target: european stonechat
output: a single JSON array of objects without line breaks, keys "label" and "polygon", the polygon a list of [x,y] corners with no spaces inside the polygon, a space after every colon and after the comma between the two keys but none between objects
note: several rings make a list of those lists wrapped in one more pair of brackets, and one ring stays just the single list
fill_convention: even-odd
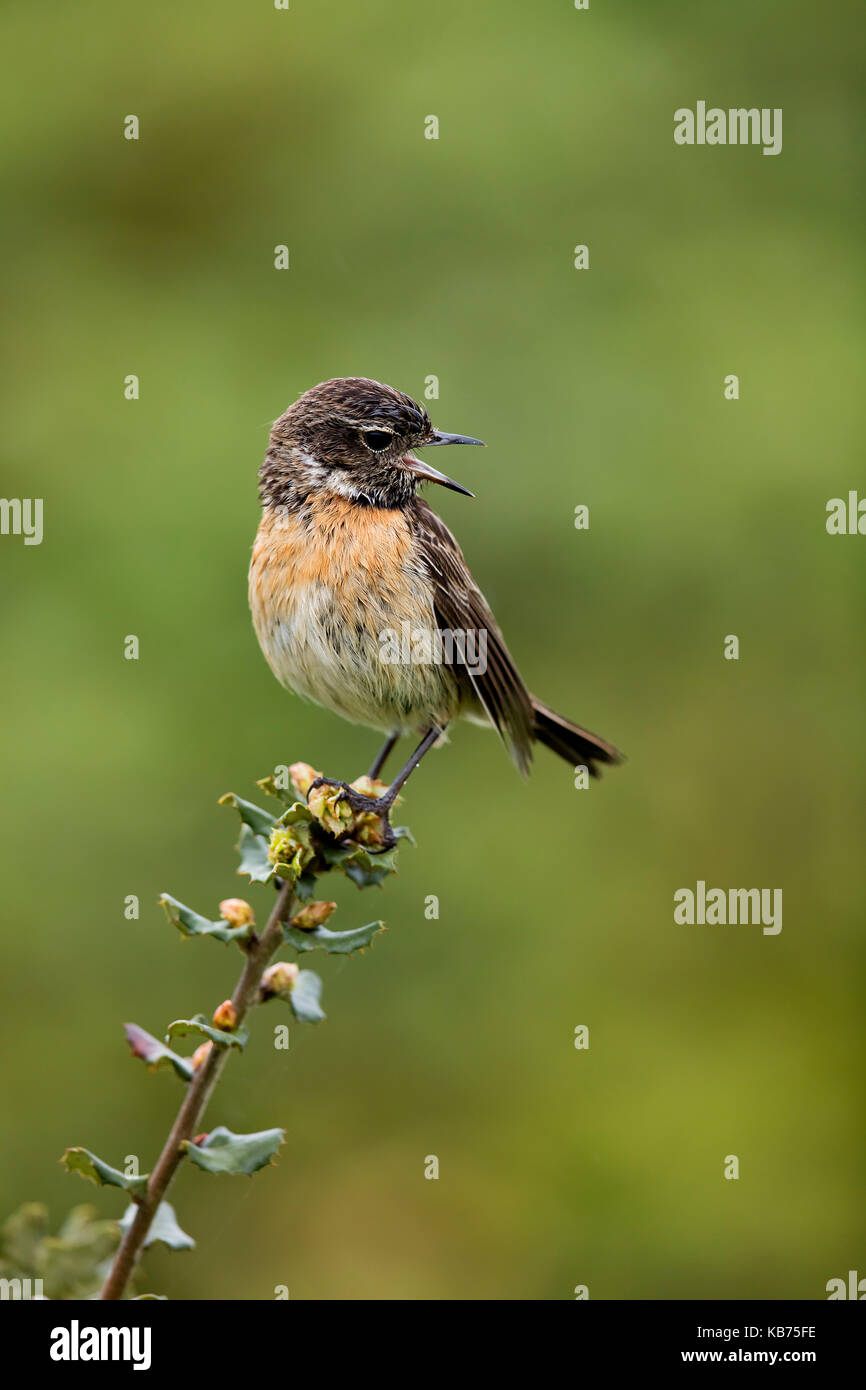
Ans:
[{"label": "european stonechat", "polygon": [[616,764],[621,757],[612,745],[552,711],[526,689],[490,609],[471,574],[455,538],[417,490],[428,481],[470,496],[474,494],[412,453],[419,447],[482,444],[478,439],[434,430],[426,410],[410,397],[385,384],[362,378],[341,378],[323,382],[304,393],[274,424],[259,476],[263,514],[254,545],[249,578],[250,604],[257,637],[272,671],[283,685],[350,720],[384,732],[388,739],[368,774],[377,779],[399,735],[413,731],[423,737],[411,758],[380,798],[365,797],[343,782],[318,781],[340,789],[355,809],[382,815],[386,845],[394,842],[388,819],[396,795],[422,757],[455,718],[463,717],[495,727],[520,772],[527,774],[535,741],[597,777],[599,764]]}]

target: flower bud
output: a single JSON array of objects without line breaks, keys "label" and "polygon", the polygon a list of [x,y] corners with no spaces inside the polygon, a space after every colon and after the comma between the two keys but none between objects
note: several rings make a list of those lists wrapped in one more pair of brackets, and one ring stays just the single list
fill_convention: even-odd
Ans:
[{"label": "flower bud", "polygon": [[221,1029],[231,1031],[237,1027],[238,1019],[237,1011],[231,1000],[227,999],[215,1010],[212,1020],[214,1026]]},{"label": "flower bud", "polygon": [[290,962],[279,961],[269,967],[263,974],[260,989],[260,995],[263,1000],[276,996],[284,996],[290,993],[299,973],[299,968],[297,964]]},{"label": "flower bud", "polygon": [[208,1040],[199,1046],[192,1055],[191,1062],[194,1071],[197,1071],[204,1063],[207,1059],[213,1047],[213,1043]]},{"label": "flower bud", "polygon": [[311,931],[323,925],[337,908],[336,902],[314,901],[306,904],[291,920],[290,926],[306,931]]},{"label": "flower bud", "polygon": [[[358,778],[350,784],[354,790],[365,796],[378,799],[388,791],[388,784],[365,775]],[[395,805],[402,799],[398,796],[395,801]]]},{"label": "flower bud", "polygon": [[243,927],[254,923],[254,913],[250,904],[238,898],[230,898],[222,901],[219,905],[220,916],[233,927]]},{"label": "flower bud", "polygon": [[297,878],[314,857],[314,852],[309,842],[309,825],[301,824],[284,826],[277,823],[272,830],[267,853],[269,862],[274,866],[283,865],[282,873],[285,877],[290,873]]},{"label": "flower bud", "polygon": [[385,822],[382,817],[371,813],[361,813],[357,818],[351,837],[359,844],[368,849],[379,849],[385,845]]},{"label": "flower bud", "polygon": [[322,774],[307,763],[299,762],[290,766],[289,773],[294,789],[298,795],[306,799],[311,784]]},{"label": "flower bud", "polygon": [[310,811],[322,827],[333,835],[338,836],[343,834],[352,827],[355,813],[343,796],[342,790],[325,785],[316,788],[309,794],[307,804]]}]

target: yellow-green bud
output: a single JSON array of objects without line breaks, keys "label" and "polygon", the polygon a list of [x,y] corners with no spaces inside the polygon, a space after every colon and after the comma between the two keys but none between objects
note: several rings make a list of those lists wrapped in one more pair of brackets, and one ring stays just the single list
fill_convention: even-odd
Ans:
[{"label": "yellow-green bud", "polygon": [[291,920],[290,926],[306,931],[314,930],[325,923],[336,909],[338,905],[334,902],[324,901],[314,901],[306,904]]},{"label": "yellow-green bud", "polygon": [[290,993],[299,973],[299,967],[295,963],[280,961],[272,965],[264,972],[261,983],[260,992],[262,999],[267,999],[274,996],[284,996]]},{"label": "yellow-green bud", "polygon": [[[350,784],[354,790],[365,796],[379,799],[388,789],[388,784],[365,775],[358,778]],[[399,796],[395,799],[395,804],[400,802]]]},{"label": "yellow-green bud", "polygon": [[308,830],[306,825],[284,826],[277,824],[272,831],[267,854],[269,862],[274,865],[283,864],[290,865],[294,873],[299,875],[314,856],[314,851],[308,843]]},{"label": "yellow-green bud", "polygon": [[322,775],[308,763],[299,762],[292,765],[289,769],[290,778],[297,794],[305,799],[312,783]]},{"label": "yellow-green bud", "polygon": [[243,927],[254,923],[254,913],[250,904],[238,898],[231,898],[222,901],[219,905],[220,916],[233,927]]},{"label": "yellow-green bud", "polygon": [[346,832],[353,824],[354,812],[344,797],[340,788],[333,788],[325,785],[316,788],[309,794],[307,804],[310,811],[322,827],[333,835],[338,836]]},{"label": "yellow-green bud", "polygon": [[212,1020],[214,1026],[223,1030],[232,1031],[237,1027],[238,1019],[237,1009],[229,998],[221,1004],[214,1012]]}]

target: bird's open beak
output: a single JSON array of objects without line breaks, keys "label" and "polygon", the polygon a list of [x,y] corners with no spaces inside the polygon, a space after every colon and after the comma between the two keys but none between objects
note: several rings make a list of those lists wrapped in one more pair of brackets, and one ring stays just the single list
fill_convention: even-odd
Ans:
[{"label": "bird's open beak", "polygon": [[[455,481],[412,454],[407,454],[402,460],[404,468],[420,480],[431,481],[469,497],[475,497],[472,492]],[[434,430],[432,436],[417,446],[425,448],[437,445],[465,444],[483,446],[483,441],[471,437]]]},{"label": "bird's open beak", "polygon": [[417,447],[428,447],[436,445],[448,445],[459,444],[484,446],[484,442],[476,438],[434,430],[430,438],[426,439],[423,444]]}]

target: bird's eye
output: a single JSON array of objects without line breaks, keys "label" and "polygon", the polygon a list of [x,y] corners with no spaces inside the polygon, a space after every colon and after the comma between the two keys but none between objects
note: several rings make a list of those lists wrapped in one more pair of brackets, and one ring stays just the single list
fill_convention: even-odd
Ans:
[{"label": "bird's eye", "polygon": [[393,442],[394,435],[391,432],[383,430],[367,430],[362,432],[361,438],[364,444],[370,449],[375,452],[381,452],[388,449]]}]

